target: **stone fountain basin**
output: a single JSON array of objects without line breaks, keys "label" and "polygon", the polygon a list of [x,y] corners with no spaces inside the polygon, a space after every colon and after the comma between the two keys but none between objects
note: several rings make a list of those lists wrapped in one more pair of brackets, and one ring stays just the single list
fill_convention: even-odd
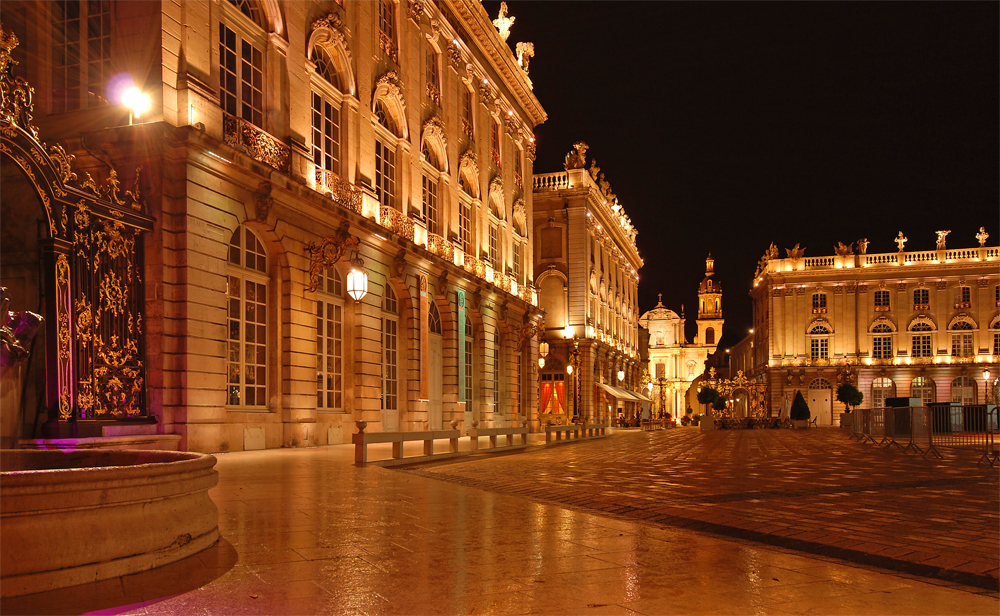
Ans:
[{"label": "stone fountain basin", "polygon": [[218,510],[207,491],[219,483],[215,457],[207,454],[141,450],[32,451],[28,450],[0,450],[0,596],[5,597],[33,593],[121,576],[174,562],[209,547],[219,539]]}]

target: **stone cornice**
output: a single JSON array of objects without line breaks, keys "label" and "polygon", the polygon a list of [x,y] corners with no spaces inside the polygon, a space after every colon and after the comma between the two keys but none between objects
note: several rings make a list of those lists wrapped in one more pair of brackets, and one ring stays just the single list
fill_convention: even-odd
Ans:
[{"label": "stone cornice", "polygon": [[504,81],[535,127],[547,120],[547,114],[533,93],[528,79],[522,68],[518,65],[513,53],[505,42],[501,41],[497,32],[480,2],[476,0],[444,0],[443,4],[448,7],[457,18],[461,19],[474,39],[481,52]]}]

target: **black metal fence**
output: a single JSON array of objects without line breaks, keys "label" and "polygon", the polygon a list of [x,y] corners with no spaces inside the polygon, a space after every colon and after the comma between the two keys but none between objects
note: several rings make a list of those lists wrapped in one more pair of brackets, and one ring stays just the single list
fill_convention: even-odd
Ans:
[{"label": "black metal fence", "polygon": [[992,467],[1000,458],[997,435],[1000,427],[1000,417],[996,406],[979,405],[933,404],[928,406],[863,409],[853,411],[851,426],[851,438],[885,447],[898,447],[901,451],[943,457],[938,448],[955,448],[968,449],[982,452],[979,462],[988,461]]}]

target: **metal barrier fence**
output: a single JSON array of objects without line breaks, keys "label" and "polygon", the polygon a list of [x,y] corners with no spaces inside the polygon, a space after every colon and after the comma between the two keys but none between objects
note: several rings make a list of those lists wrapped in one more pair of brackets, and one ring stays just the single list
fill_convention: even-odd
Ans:
[{"label": "metal barrier fence", "polygon": [[1000,459],[997,435],[1000,430],[1000,414],[996,406],[979,405],[933,404],[928,406],[863,409],[856,409],[852,415],[850,438],[887,447],[894,446],[905,452],[911,452],[943,458],[938,448],[957,448],[981,451],[980,464],[985,459],[993,467]]}]

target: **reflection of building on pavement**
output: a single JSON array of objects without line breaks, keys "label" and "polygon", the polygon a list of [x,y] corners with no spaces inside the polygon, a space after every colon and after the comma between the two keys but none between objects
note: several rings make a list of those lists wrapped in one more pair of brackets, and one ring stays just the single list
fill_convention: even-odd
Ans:
[{"label": "reflection of building on pavement", "polygon": [[[724,322],[721,306],[722,288],[718,280],[714,280],[714,261],[710,254],[706,261],[706,275],[699,287],[699,301],[697,322],[698,332],[692,342],[686,341],[684,309],[679,316],[660,302],[653,308],[642,315],[639,320],[640,326],[648,332],[648,372],[652,388],[647,390],[650,394],[656,415],[669,414],[676,418],[684,414],[688,405],[687,396],[690,386],[705,369],[705,360],[716,347],[721,336]],[[697,405],[692,405],[693,410],[698,410]]]},{"label": "reflection of building on pavement", "polygon": [[865,396],[861,408],[880,407],[888,397],[916,397],[927,403],[983,403],[985,394],[984,368],[994,367],[1000,357],[1000,248],[984,246],[988,234],[981,230],[979,247],[948,250],[943,243],[946,232],[939,232],[936,250],[910,252],[902,250],[907,239],[900,232],[897,253],[866,254],[867,240],[858,243],[859,254],[854,254],[853,245],[839,245],[834,256],[804,257],[801,249],[789,249],[787,258],[780,258],[774,244],[761,260],[753,282],[754,328],[748,342],[752,345],[751,365],[742,367],[748,375],[766,374],[769,390],[768,403],[773,411],[786,410],[796,390],[801,390],[818,425],[835,425],[844,406],[834,400],[840,383],[853,382]]}]

